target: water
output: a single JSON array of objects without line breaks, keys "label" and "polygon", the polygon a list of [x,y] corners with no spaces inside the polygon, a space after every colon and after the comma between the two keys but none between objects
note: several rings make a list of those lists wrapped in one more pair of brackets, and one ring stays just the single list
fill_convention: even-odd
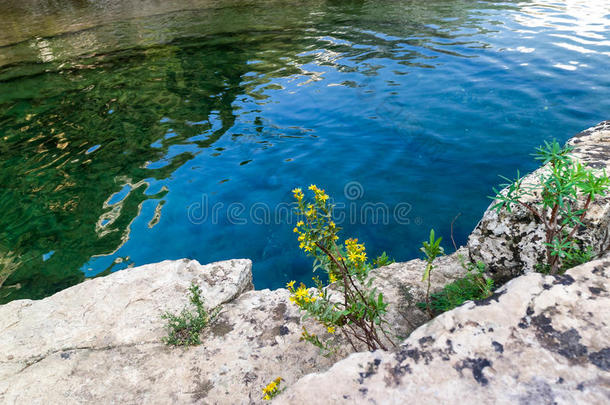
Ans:
[{"label": "water", "polygon": [[203,262],[246,256],[254,261],[254,281],[257,288],[276,288],[291,279],[309,281],[311,262],[299,252],[285,210],[294,187],[318,183],[341,205],[343,234],[366,241],[370,257],[385,250],[398,261],[418,257],[418,246],[432,227],[443,236],[449,251],[451,220],[460,213],[454,227],[456,243],[463,243],[486,207],[498,174],[510,175],[536,167],[528,154],[546,138],[562,140],[610,116],[610,5],[605,0],[525,1],[512,2],[474,1],[159,1],[11,0],[0,5],[0,283],[0,303],[19,298],[41,298],[93,276],[161,260],[188,257]]}]

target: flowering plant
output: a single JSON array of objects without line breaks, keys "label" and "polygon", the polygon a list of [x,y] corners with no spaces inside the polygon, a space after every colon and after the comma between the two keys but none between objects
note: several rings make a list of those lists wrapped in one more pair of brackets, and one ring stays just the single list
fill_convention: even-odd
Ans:
[{"label": "flowering plant", "polygon": [[[308,188],[313,192],[313,200],[308,201],[300,188],[293,189],[293,194],[297,204],[298,221],[293,231],[298,234],[299,247],[314,258],[314,271],[319,270],[325,272],[331,284],[328,288],[318,277],[314,277],[315,288],[308,289],[302,282],[297,288],[294,281],[288,282],[287,287],[291,293],[290,300],[306,313],[305,317],[312,317],[325,327],[329,335],[334,336],[339,330],[355,351],[357,345],[365,345],[368,350],[387,349],[379,333],[387,336],[382,327],[387,305],[384,301],[382,293],[372,286],[372,278],[369,273],[372,267],[368,262],[365,246],[356,239],[348,239],[342,244],[338,243],[338,228],[333,220],[333,205],[328,202],[329,196],[314,184]],[[325,341],[303,328],[303,339],[328,352],[332,351],[329,341]]]},{"label": "flowering plant", "polygon": [[278,377],[272,381],[266,386],[262,389],[263,393],[263,400],[267,400],[268,401],[272,399],[283,391],[280,387],[282,379],[281,377]]}]

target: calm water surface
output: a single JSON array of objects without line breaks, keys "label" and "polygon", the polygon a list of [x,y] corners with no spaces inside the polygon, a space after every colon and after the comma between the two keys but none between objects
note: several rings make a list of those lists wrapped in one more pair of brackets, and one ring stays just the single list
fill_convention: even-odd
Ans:
[{"label": "calm water surface", "polygon": [[344,233],[366,241],[370,256],[385,250],[398,261],[417,257],[419,243],[433,227],[448,240],[451,220],[460,212],[453,235],[462,244],[486,207],[498,174],[510,175],[536,167],[528,153],[545,139],[564,139],[610,116],[610,3],[604,0],[524,1],[230,1],[8,0],[0,6],[0,303],[19,298],[40,298],[91,277],[135,265],[186,257],[204,262],[245,256],[254,260],[254,280],[257,288],[282,286],[288,279],[310,280],[310,261],[298,251],[286,209],[292,188],[313,183],[325,188],[343,208],[340,212]]}]

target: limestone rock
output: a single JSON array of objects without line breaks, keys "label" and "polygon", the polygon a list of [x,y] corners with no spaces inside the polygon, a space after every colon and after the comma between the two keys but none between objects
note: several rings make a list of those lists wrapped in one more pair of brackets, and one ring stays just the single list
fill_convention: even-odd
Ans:
[{"label": "limestone rock", "polygon": [[[388,324],[388,328],[395,338],[395,342],[399,342],[416,328],[429,320],[429,315],[424,311],[418,308],[416,304],[425,301],[427,282],[423,282],[422,278],[426,265],[424,261],[419,259],[396,263],[373,270],[374,284],[383,295],[386,302],[390,303],[386,317]],[[431,273],[431,289],[430,293],[437,292],[445,285],[465,275],[466,271],[461,262],[468,259],[467,249],[462,247],[455,253],[438,258],[435,262],[435,268]]]},{"label": "limestone rock", "polygon": [[[321,356],[318,349],[300,339],[303,325],[312,333],[330,337],[324,329],[310,320],[303,322],[298,308],[289,301],[287,289],[251,291],[251,263],[246,260],[235,260],[202,266],[193,261],[164,262],[123,271],[79,284],[39,301],[15,301],[0,307],[0,403],[104,403],[163,404],[167,402],[217,404],[261,403],[261,388],[280,375],[289,386],[306,374],[325,370],[352,351],[347,342],[338,337],[337,353],[328,358]],[[396,343],[430,318],[414,304],[423,300],[426,286],[421,280],[425,264],[421,259],[403,263],[397,263],[375,270],[375,284],[391,304],[387,319],[389,334]],[[160,315],[166,311],[176,312],[186,304],[191,281],[199,285],[209,308],[223,303],[221,313],[203,333],[201,346],[174,349],[161,343],[161,338],[166,335]],[[464,271],[455,254],[438,259],[438,266],[432,274],[432,291],[436,291]]]},{"label": "limestone rock", "polygon": [[114,273],[110,276],[89,280],[39,301],[19,300],[0,306],[0,363],[8,360],[29,362],[55,352],[72,348],[87,347],[99,348],[159,341],[158,337],[163,334],[163,324],[158,315],[166,311],[176,312],[187,303],[188,291],[191,282],[197,282],[206,292],[205,297],[207,306],[213,307],[233,299],[243,292],[252,288],[251,262],[247,260],[236,260],[214,263],[203,266],[196,261],[181,260],[156,263]]},{"label": "limestone rock", "polygon": [[[534,271],[536,264],[545,262],[545,237],[544,226],[536,221],[533,215],[525,207],[515,206],[509,214],[505,209],[499,213],[491,208],[496,202],[492,202],[468,240],[469,253],[473,261],[483,261],[494,278],[501,281],[506,281],[518,275]],[[599,170],[605,169],[610,174],[610,121],[606,121],[582,132],[569,140],[568,144],[574,147],[573,155],[584,164]],[[587,227],[578,231],[576,236],[583,246],[592,246],[596,255],[610,248],[610,196],[593,201],[583,222]],[[539,184],[539,177],[547,167],[541,167],[524,178],[524,184]]]},{"label": "limestone rock", "polygon": [[306,373],[328,368],[334,360],[319,356],[318,349],[305,342],[300,342],[301,327],[296,307],[286,305],[288,294],[286,290],[246,292],[233,302],[225,305],[219,317],[204,334],[202,345],[186,348],[169,347],[159,342],[161,333],[149,342],[138,344],[97,347],[74,347],[55,351],[33,362],[22,364],[21,370],[11,366],[17,362],[0,363],[9,367],[0,378],[0,402],[10,404],[33,403],[54,403],[71,404],[94,403],[149,404],[186,403],[213,404],[245,404],[262,402],[261,388],[279,375],[287,381],[293,382]]},{"label": "limestone rock", "polygon": [[[262,402],[261,388],[279,375],[292,383],[306,373],[323,370],[348,353],[340,347],[334,357],[328,358],[319,355],[318,349],[300,339],[302,325],[298,308],[288,302],[289,293],[286,289],[252,291],[250,260],[234,260],[201,266],[195,261],[181,260],[164,262],[123,271],[79,284],[40,301],[15,301],[0,307],[0,403],[14,404],[31,403],[60,403],[71,404],[94,403],[163,404],[170,402],[228,404]],[[161,314],[166,311],[177,312],[187,303],[188,291],[191,281],[199,285],[209,308],[223,303],[221,312],[205,331],[200,346],[185,348],[168,347],[160,341],[166,334]],[[316,325],[304,323],[312,333],[327,333]]]},{"label": "limestone rock", "polygon": [[470,302],[443,314],[416,330],[395,353],[381,351],[352,354],[325,372],[306,375],[279,397],[276,402],[283,404],[322,403],[345,404],[391,404],[420,403],[461,404],[465,401],[482,404],[606,404],[610,399],[610,325],[607,314],[610,303],[609,283],[610,259],[606,258],[573,268],[562,276],[545,276],[535,273],[516,278],[498,290],[490,299],[476,303]]}]

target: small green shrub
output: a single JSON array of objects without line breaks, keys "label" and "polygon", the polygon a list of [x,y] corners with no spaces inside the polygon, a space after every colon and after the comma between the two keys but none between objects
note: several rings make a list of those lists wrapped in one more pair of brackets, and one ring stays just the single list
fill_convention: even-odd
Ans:
[{"label": "small green shrub", "polygon": [[462,256],[459,257],[462,266],[467,270],[467,275],[446,285],[441,292],[430,294],[429,302],[421,302],[417,304],[419,308],[431,311],[433,316],[435,316],[455,308],[470,300],[476,301],[487,298],[492,294],[494,286],[492,279],[487,279],[484,277],[485,265],[481,262],[476,263],[466,262]]},{"label": "small green shrub", "polygon": [[[555,140],[538,148],[535,157],[544,164],[549,164],[549,168],[541,173],[538,184],[523,184],[523,178],[517,175],[517,179],[508,183],[502,185],[506,192],[495,190],[496,196],[492,198],[498,201],[493,207],[499,211],[505,208],[509,213],[514,205],[519,205],[527,209],[545,229],[545,235],[546,261],[538,266],[539,270],[556,275],[572,261],[578,261],[587,257],[576,253],[579,249],[575,235],[578,229],[584,226],[583,222],[591,203],[598,196],[605,196],[610,186],[610,180],[604,171],[598,175],[591,169],[585,167],[571,156],[572,148],[568,146],[561,147]],[[584,203],[581,207],[578,201],[584,198]]]},{"label": "small green shrub", "polygon": [[[567,270],[571,268],[588,262],[594,259],[595,255],[592,247],[588,246],[584,250],[579,248],[575,246],[573,246],[564,252],[564,258],[558,271],[558,274],[563,274]],[[545,274],[550,274],[551,270],[550,266],[546,263],[538,263],[535,267],[535,271]]]},{"label": "small green shrub", "polygon": [[591,246],[587,246],[584,250],[576,247],[567,251],[563,261],[560,270],[560,274],[571,268],[588,262],[594,259],[595,255]]},{"label": "small green shrub", "polygon": [[190,303],[195,307],[195,312],[190,311],[185,307],[180,314],[174,314],[167,312],[161,318],[167,320],[166,328],[169,335],[161,340],[168,345],[183,346],[199,345],[201,343],[200,338],[200,333],[215,317],[219,313],[219,308],[212,310],[211,314],[206,311],[204,307],[204,300],[201,296],[201,292],[199,287],[193,283],[189,289],[190,294],[189,299]]},{"label": "small green shrub", "polygon": [[318,277],[314,277],[315,289],[310,289],[302,283],[296,288],[294,280],[286,285],[291,293],[290,300],[298,306],[305,314],[304,318],[311,317],[325,327],[331,338],[323,339],[303,329],[302,339],[329,353],[333,350],[333,337],[335,333],[340,332],[356,351],[356,344],[363,344],[370,350],[387,349],[381,337],[385,332],[382,326],[387,306],[382,295],[372,285],[372,279],[369,274],[373,266],[368,262],[364,244],[358,243],[358,239],[347,239],[343,244],[337,243],[339,229],[333,221],[333,205],[328,202],[329,196],[315,185],[310,185],[309,190],[313,191],[313,200],[308,201],[300,188],[293,189],[293,194],[297,203],[298,221],[293,231],[298,234],[299,247],[314,258],[314,271],[323,270],[333,287],[329,289]]},{"label": "small green shrub", "polygon": [[372,261],[371,265],[373,268],[377,268],[389,265],[396,262],[395,261],[395,260],[391,258],[387,255],[385,251],[380,255]]},{"label": "small green shrub", "polygon": [[439,245],[442,240],[442,236],[437,239],[435,237],[434,229],[431,229],[429,237],[429,241],[423,241],[420,250],[424,253],[426,265],[422,279],[422,282],[427,281],[426,297],[425,308],[428,312],[430,316],[433,316],[433,311],[430,302],[431,272],[436,266],[433,265],[434,260],[439,256],[444,255],[444,249]]}]

